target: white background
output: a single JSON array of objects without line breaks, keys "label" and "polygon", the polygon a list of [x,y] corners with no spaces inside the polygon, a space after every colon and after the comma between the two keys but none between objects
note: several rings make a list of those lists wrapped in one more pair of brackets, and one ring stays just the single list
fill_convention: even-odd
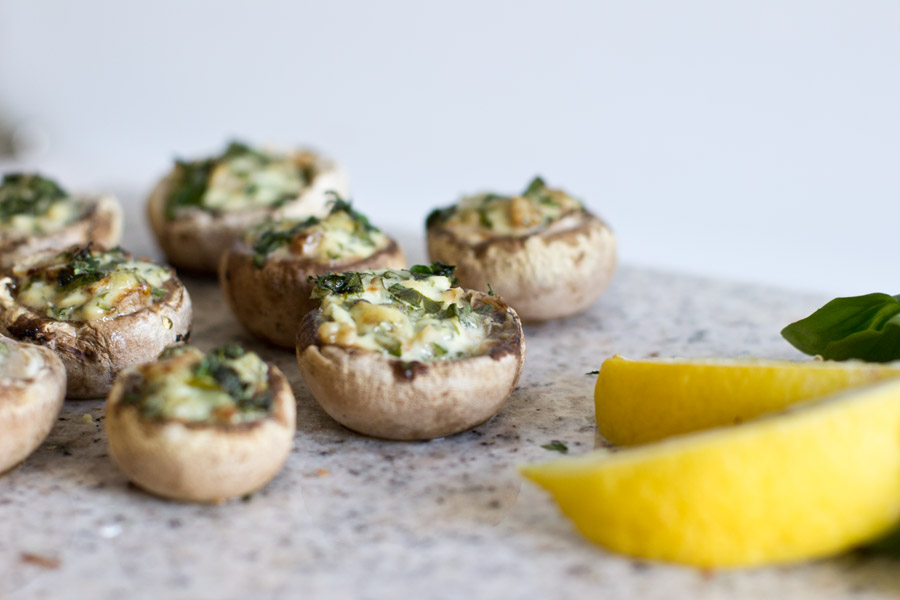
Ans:
[{"label": "white background", "polygon": [[454,202],[461,193],[487,189],[516,192],[535,172],[580,197],[611,224],[619,237],[622,262],[840,295],[878,291],[900,293],[895,245],[900,206],[900,1],[647,2],[254,2],[0,0],[0,120],[35,148],[20,164],[48,169],[69,187],[111,188],[123,195],[137,220],[145,192],[175,156],[217,151],[231,135],[256,143],[313,144],[346,164],[358,207],[389,229],[406,231],[415,239],[429,208]]}]

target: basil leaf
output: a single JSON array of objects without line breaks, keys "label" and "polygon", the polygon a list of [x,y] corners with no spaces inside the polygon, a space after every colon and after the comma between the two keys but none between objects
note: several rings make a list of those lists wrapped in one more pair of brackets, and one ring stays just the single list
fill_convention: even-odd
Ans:
[{"label": "basil leaf", "polygon": [[857,359],[874,362],[886,362],[900,359],[900,296],[875,293],[861,296],[834,299],[806,318],[791,324],[784,328],[781,333],[786,340],[801,351],[811,355],[820,355],[827,360],[840,360]]}]

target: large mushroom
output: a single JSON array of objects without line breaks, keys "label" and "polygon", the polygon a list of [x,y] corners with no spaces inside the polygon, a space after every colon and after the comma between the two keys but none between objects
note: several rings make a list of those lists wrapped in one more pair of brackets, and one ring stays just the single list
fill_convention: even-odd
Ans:
[{"label": "large mushroom", "polygon": [[8,338],[0,338],[0,473],[7,471],[28,457],[46,438],[56,421],[65,396],[66,384],[66,374],[62,362],[51,350],[30,344],[19,343]]},{"label": "large mushroom", "polygon": [[583,205],[562,191],[548,188],[540,178],[535,178],[520,196],[509,197],[492,194],[481,194],[464,198],[459,204],[433,211],[426,222],[429,257],[434,260],[456,265],[460,282],[467,288],[492,289],[512,305],[525,321],[541,321],[569,316],[583,311],[597,300],[608,286],[616,266],[616,244],[614,235],[605,223],[585,209]]},{"label": "large mushroom", "polygon": [[0,265],[9,266],[38,252],[48,249],[60,249],[73,245],[93,242],[106,247],[114,247],[121,240],[122,216],[118,201],[110,195],[69,194],[53,180],[37,174],[12,173],[4,176],[0,186]]},{"label": "large mushroom", "polygon": [[297,355],[301,375],[314,398],[328,414],[347,428],[376,437],[398,440],[422,440],[446,436],[475,427],[493,417],[512,393],[524,366],[525,344],[521,323],[515,311],[500,299],[485,293],[458,288],[451,268],[435,263],[431,267],[419,265],[409,269],[342,273],[318,277],[314,293],[323,304],[305,317],[298,334]]},{"label": "large mushroom", "polygon": [[255,354],[234,345],[228,345],[205,353],[191,347],[175,347],[165,352],[159,361],[128,369],[119,376],[107,399],[105,424],[112,459],[131,481],[150,492],[163,497],[187,502],[215,502],[252,493],[264,486],[277,474],[289,455],[296,427],[295,400],[285,376],[273,365],[264,362]]},{"label": "large mushroom", "polygon": [[89,245],[73,247],[60,253],[49,251],[8,269],[0,280],[0,331],[12,338],[41,345],[54,350],[61,358],[68,376],[67,396],[71,398],[93,398],[106,396],[118,371],[130,366],[154,360],[165,347],[189,337],[192,313],[190,296],[172,270],[143,259],[133,259],[130,254],[120,249],[107,250]]},{"label": "large mushroom", "polygon": [[148,199],[148,216],[158,242],[172,265],[199,273],[216,273],[222,256],[243,231],[268,219],[301,218],[326,213],[326,192],[333,191],[341,195],[347,194],[345,176],[335,163],[310,151],[280,153],[257,150],[233,141],[221,155],[194,161],[177,161],[173,170],[158,183]]},{"label": "large mushroom", "polygon": [[325,218],[310,217],[304,220],[284,220],[265,223],[246,232],[223,257],[219,274],[222,290],[235,316],[252,333],[273,344],[287,348],[294,348],[300,320],[319,303],[309,297],[313,286],[309,278],[333,272],[386,268],[402,268],[406,266],[405,254],[397,243],[371,224],[367,218],[353,209],[348,202],[335,197],[329,214]]}]

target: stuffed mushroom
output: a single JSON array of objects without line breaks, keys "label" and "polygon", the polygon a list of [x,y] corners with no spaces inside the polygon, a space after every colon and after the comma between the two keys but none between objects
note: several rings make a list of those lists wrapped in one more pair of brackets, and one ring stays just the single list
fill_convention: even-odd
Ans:
[{"label": "stuffed mushroom", "polygon": [[294,348],[298,326],[303,316],[319,304],[310,297],[312,287],[309,277],[339,271],[385,268],[402,268],[406,266],[404,253],[397,243],[371,224],[367,218],[353,209],[349,203],[334,195],[330,213],[324,218],[312,217],[302,220],[283,220],[265,223],[247,231],[224,256],[220,268],[220,284],[235,316],[252,333],[276,345]]},{"label": "stuffed mushroom", "polygon": [[458,287],[452,268],[435,262],[430,266],[418,265],[406,270],[384,270],[323,275],[316,278],[313,296],[321,300],[321,306],[305,316],[298,334],[297,354],[301,375],[314,398],[331,417],[350,429],[376,437],[400,440],[434,439],[469,429],[489,420],[512,394],[524,363],[525,345],[521,324],[516,312],[498,297]]},{"label": "stuffed mushroom", "polygon": [[346,185],[343,173],[330,161],[310,151],[279,153],[254,149],[242,143],[232,142],[222,154],[201,160],[177,161],[173,170],[156,186],[148,202],[149,219],[157,240],[172,265],[200,273],[216,273],[222,255],[244,230],[268,219],[299,218],[325,214],[326,191],[334,191],[345,196]]},{"label": "stuffed mushroom", "polygon": [[121,237],[122,220],[121,209],[116,199],[109,195],[74,195],[67,192],[54,181],[37,174],[13,173],[4,176],[0,185],[0,265],[8,266],[37,252],[48,249],[61,249],[72,245],[93,242],[108,247],[117,246]]},{"label": "stuffed mushroom", "polygon": [[163,352],[158,361],[131,368],[121,373],[107,399],[105,423],[111,458],[134,483],[157,495],[182,501],[213,502],[254,492],[265,485],[277,474],[289,455],[296,427],[294,396],[284,375],[274,366],[236,345],[228,344],[205,353],[191,346],[176,346]]},{"label": "stuffed mushroom", "polygon": [[127,367],[153,360],[165,347],[188,338],[192,314],[190,296],[171,269],[143,259],[135,259],[128,253],[118,248],[110,250],[88,245],[73,247],[62,252],[48,252],[11,267],[0,280],[0,331],[12,338],[45,346],[55,351],[63,361],[68,375],[67,395],[72,398],[92,398],[106,396],[118,371]]},{"label": "stuffed mushroom", "polygon": [[7,471],[25,459],[44,441],[55,423],[65,397],[66,383],[65,368],[59,358],[49,349],[29,344],[23,344],[7,338],[0,338],[0,473]]},{"label": "stuffed mushroom", "polygon": [[580,202],[561,190],[548,188],[542,179],[536,177],[520,195],[511,197],[487,193],[463,198],[458,204],[431,212],[426,222],[429,259],[455,264],[462,286],[485,290],[489,286],[513,306],[525,321],[539,321],[569,316],[584,310],[597,300],[609,284],[616,265],[616,244],[614,235],[604,222],[586,210]]}]

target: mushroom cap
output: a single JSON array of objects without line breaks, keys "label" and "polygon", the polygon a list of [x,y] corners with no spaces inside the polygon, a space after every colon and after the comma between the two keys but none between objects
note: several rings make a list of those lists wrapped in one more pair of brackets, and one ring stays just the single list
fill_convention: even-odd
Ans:
[{"label": "mushroom cap", "polygon": [[12,354],[6,358],[5,372],[0,377],[0,473],[7,471],[25,459],[44,441],[54,425],[65,398],[66,382],[66,372],[61,360],[49,349],[4,338],[0,343],[6,345]]},{"label": "mushroom cap", "polygon": [[217,214],[200,209],[186,210],[175,219],[166,219],[166,203],[175,174],[174,170],[160,181],[150,195],[147,208],[149,221],[159,244],[170,263],[182,269],[198,273],[216,273],[222,256],[246,229],[262,222],[267,219],[296,218],[324,214],[328,197],[325,192],[333,191],[344,197],[348,192],[345,173],[333,162],[317,156],[315,177],[297,198],[276,208],[262,207],[238,212]]},{"label": "mushroom cap", "polygon": [[581,312],[595,302],[607,288],[616,266],[616,242],[613,233],[601,219],[586,211],[566,218],[541,231],[519,237],[497,236],[478,242],[466,241],[439,222],[426,230],[429,259],[457,266],[456,275],[463,287],[475,289],[488,289],[488,285],[511,305],[526,322],[561,318]]},{"label": "mushroom cap", "polygon": [[522,370],[525,356],[525,342],[520,319],[514,310],[500,300],[479,292],[469,292],[514,317],[504,327],[509,337],[484,355],[445,361],[407,363],[380,352],[320,343],[316,332],[320,311],[316,309],[305,316],[298,334],[297,357],[301,374],[310,392],[327,414],[349,429],[375,437],[394,440],[426,440],[455,434],[480,425],[496,414],[514,390]]},{"label": "mushroom cap", "polygon": [[207,503],[252,493],[266,485],[281,469],[290,452],[296,427],[296,409],[294,396],[284,375],[274,365],[269,364],[268,384],[273,393],[273,409],[270,415],[261,419],[231,426],[170,420],[153,420],[142,417],[137,406],[121,403],[123,392],[139,374],[135,371],[127,371],[118,378],[107,399],[105,424],[111,458],[132,482],[158,496],[181,501]]},{"label": "mushroom cap", "polygon": [[269,257],[261,269],[255,265],[253,249],[243,240],[238,240],[222,258],[219,273],[220,285],[234,315],[251,333],[275,345],[287,348],[295,348],[298,327],[304,315],[318,306],[318,302],[309,298],[313,287],[308,281],[308,277],[340,271],[406,267],[406,259],[402,248],[391,238],[389,244],[368,257],[356,260],[322,264],[302,256]]},{"label": "mushroom cap", "polygon": [[112,248],[120,243],[122,230],[122,211],[119,203],[114,196],[107,195],[99,196],[79,196],[78,199],[84,202],[87,209],[82,217],[58,230],[44,235],[30,235],[14,234],[0,238],[0,266],[9,266],[38,252],[50,249],[59,249],[74,245],[82,245],[92,242],[105,247]]},{"label": "mushroom cap", "polygon": [[15,280],[8,276],[0,278],[0,332],[12,338],[46,347],[56,352],[62,360],[68,376],[67,393],[68,398],[100,398],[108,393],[118,372],[128,367],[152,361],[169,345],[186,340],[189,336],[192,314],[191,300],[187,291],[173,271],[172,277],[164,284],[165,294],[151,305],[113,318],[84,321],[68,321],[52,319],[37,313],[17,301],[13,292]]}]

